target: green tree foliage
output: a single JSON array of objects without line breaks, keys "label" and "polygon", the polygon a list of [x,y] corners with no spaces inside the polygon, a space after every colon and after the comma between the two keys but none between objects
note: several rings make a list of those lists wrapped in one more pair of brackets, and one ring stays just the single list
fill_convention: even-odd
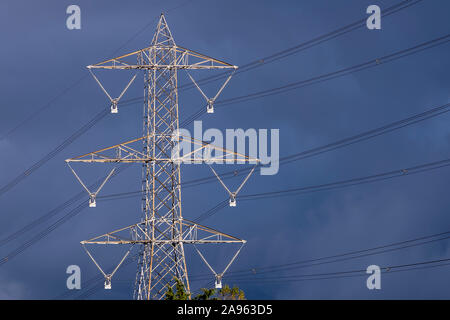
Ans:
[{"label": "green tree foliage", "polygon": [[167,300],[175,300],[175,295],[173,291],[172,287],[168,286],[168,288],[166,292],[165,297],[164,299]]},{"label": "green tree foliage", "polygon": [[[231,289],[227,284],[221,289],[217,291],[213,289],[202,288],[202,293],[194,297],[193,296],[193,300],[245,300],[245,296],[244,292],[236,286],[233,286]],[[165,296],[165,300],[189,300],[189,295],[186,291],[183,282],[176,278],[175,292],[172,287],[168,286]]]},{"label": "green tree foliage", "polygon": [[190,297],[189,296],[185,289],[184,285],[179,279],[175,279],[176,281],[176,290],[174,300],[186,300]]},{"label": "green tree foliage", "polygon": [[234,286],[231,288],[227,285],[226,285],[221,289],[220,289],[217,295],[217,299],[220,300],[245,300],[245,296],[244,291],[243,291],[236,286]]},{"label": "green tree foliage", "polygon": [[195,299],[193,300],[217,300],[216,296],[215,298],[214,296],[217,290],[213,289],[202,288],[202,293],[193,298]]},{"label": "green tree foliage", "polygon": [[174,292],[173,288],[169,285],[167,286],[168,288],[165,295],[165,300],[186,300],[190,297],[189,296],[185,289],[183,282],[177,278],[173,279],[176,281],[175,292]]}]

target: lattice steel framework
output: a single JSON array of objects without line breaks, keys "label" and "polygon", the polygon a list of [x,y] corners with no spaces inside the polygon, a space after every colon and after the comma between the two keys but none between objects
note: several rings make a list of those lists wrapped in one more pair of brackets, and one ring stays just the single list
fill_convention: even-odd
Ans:
[{"label": "lattice steel framework", "polygon": [[[143,180],[142,187],[144,195],[143,202],[143,210],[145,225],[144,230],[151,234],[151,239],[162,239],[181,240],[182,225],[181,200],[181,188],[180,165],[173,162],[166,161],[156,162],[143,163]],[[179,128],[177,81],[177,68],[165,67],[167,68],[147,70],[144,74],[145,91],[144,122],[144,136],[143,153],[148,157],[161,157],[170,158],[173,147],[172,133]],[[149,298],[152,292],[154,297],[160,296],[168,285],[174,280],[174,276],[181,280],[190,291],[183,242],[171,242],[158,244],[154,242],[144,246],[139,259],[134,296],[138,299]],[[173,49],[175,43],[163,16],[152,41],[152,46],[161,46],[157,49],[148,49],[147,54],[141,53],[137,56],[140,65],[176,65],[176,53]]]},{"label": "lattice steel framework", "polygon": [[[209,113],[215,100],[230,79],[232,74],[237,67],[224,62],[176,45],[164,16],[161,16],[150,47],[93,65],[88,66],[89,70],[102,69],[142,70],[144,74],[144,106],[143,137],[67,160],[67,162],[104,163],[142,163],[142,220],[137,224],[127,227],[81,242],[94,262],[106,278],[105,288],[110,288],[111,277],[129,254],[131,248],[111,274],[105,273],[86,247],[93,244],[115,244],[138,245],[139,255],[134,294],[134,299],[161,299],[169,286],[174,287],[176,278],[182,281],[189,293],[190,287],[183,244],[232,243],[241,245],[223,273],[216,274],[198,250],[197,251],[219,280],[231,263],[236,257],[245,241],[187,220],[183,219],[181,207],[181,180],[180,165],[184,157],[174,158],[173,153],[176,143],[188,139],[195,147],[193,153],[209,148],[215,149],[212,145],[178,135],[174,138],[174,132],[178,132],[179,126],[177,80],[177,72],[181,69],[228,69],[232,71],[214,98],[207,98],[193,78],[189,76],[205,98]],[[245,163],[260,161],[221,148],[224,160]],[[112,113],[118,113],[118,102],[135,78],[135,75],[118,98],[112,99],[97,77],[93,74],[95,79],[110,100]],[[91,193],[71,167],[76,177],[89,193],[94,207],[96,195],[104,184],[95,193]],[[142,151],[138,151],[137,145],[142,143]],[[111,172],[105,181],[111,177]]]}]

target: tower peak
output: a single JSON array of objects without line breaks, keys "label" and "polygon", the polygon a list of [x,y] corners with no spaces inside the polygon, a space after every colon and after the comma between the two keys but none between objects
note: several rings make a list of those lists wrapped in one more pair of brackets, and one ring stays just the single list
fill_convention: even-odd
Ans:
[{"label": "tower peak", "polygon": [[153,37],[152,43],[150,44],[154,45],[157,45],[174,46],[175,42],[169,28],[163,12],[162,12],[158,23],[156,31]]}]

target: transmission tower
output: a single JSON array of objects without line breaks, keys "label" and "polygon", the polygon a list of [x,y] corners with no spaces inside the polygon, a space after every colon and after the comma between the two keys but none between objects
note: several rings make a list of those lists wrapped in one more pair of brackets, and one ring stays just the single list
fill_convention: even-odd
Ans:
[{"label": "transmission tower", "polygon": [[[192,244],[199,255],[215,276],[216,286],[220,288],[222,277],[239,253],[245,241],[183,218],[181,202],[181,178],[180,165],[188,161],[192,155],[205,154],[210,156],[194,159],[209,164],[219,160],[226,163],[259,163],[258,159],[253,158],[184,136],[179,133],[178,84],[177,74],[179,70],[228,69],[230,73],[214,97],[209,98],[189,73],[189,77],[205,99],[208,113],[214,113],[214,102],[227,84],[237,67],[227,63],[176,45],[163,14],[161,14],[153,39],[149,47],[87,67],[111,103],[111,113],[118,113],[119,101],[136,78],[136,73],[118,97],[113,99],[92,70],[99,69],[130,70],[142,71],[144,80],[144,108],[143,137],[66,160],[75,176],[89,194],[89,207],[96,207],[96,196],[105,184],[114,174],[115,167],[95,192],[90,191],[69,163],[142,163],[142,217],[140,222],[81,242],[89,256],[105,277],[105,289],[110,289],[112,277],[128,256],[134,245],[139,248],[134,294],[134,299],[162,299],[168,287],[174,287],[177,279],[183,282],[187,292],[191,292],[185,256],[184,244]],[[216,272],[196,245],[211,243],[238,244],[238,249],[222,272]],[[131,246],[113,271],[108,274],[95,259],[87,245],[105,245],[118,244]],[[230,195],[230,206],[236,206],[236,195],[253,171],[244,180],[236,192],[230,192],[214,169],[210,167]],[[180,142],[189,143],[194,147],[193,152],[181,155],[176,148]]]}]

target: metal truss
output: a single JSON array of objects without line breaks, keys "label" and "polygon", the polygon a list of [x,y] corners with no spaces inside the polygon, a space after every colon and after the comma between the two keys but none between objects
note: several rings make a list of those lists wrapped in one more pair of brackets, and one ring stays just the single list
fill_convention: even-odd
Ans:
[{"label": "metal truss", "polygon": [[[131,163],[162,162],[176,162],[174,163],[187,162],[236,163],[259,163],[260,159],[250,157],[212,144],[189,137],[178,135],[176,133],[171,135],[157,134],[153,134],[128,141],[66,160],[67,163],[73,162],[96,163],[120,163],[118,162]],[[171,139],[174,143],[170,155],[165,152],[160,152],[154,157],[150,156],[143,151],[137,151],[138,143],[148,140],[166,140]],[[182,155],[177,150],[176,146],[180,146],[181,143],[188,143],[192,145],[189,152]],[[210,156],[213,150],[217,154],[221,156]]]},{"label": "metal truss", "polygon": [[[160,217],[155,220],[155,227],[162,231],[156,238],[151,238],[146,229],[149,221],[145,221],[116,230],[81,242],[81,244],[148,244],[152,243],[157,244],[172,244],[180,242],[192,244],[228,243],[246,243],[246,241],[199,224],[195,222],[184,219],[179,220],[174,222],[172,219],[165,217]],[[173,224],[178,224],[179,230],[183,230],[180,234],[180,239],[173,239],[166,236]]]},{"label": "metal truss", "polygon": [[[228,69],[230,68],[237,69],[237,67],[227,63],[207,56],[191,50],[175,45],[172,38],[169,37],[170,32],[168,28],[160,22],[160,34],[165,38],[164,42],[154,43],[150,46],[125,55],[104,61],[94,65],[90,65],[86,68],[93,69],[115,69],[128,70],[132,69],[141,70],[172,69]],[[170,61],[169,59],[157,61],[151,58],[161,53],[161,51],[165,51],[165,55],[169,55],[176,58]],[[135,64],[136,57],[145,57],[144,63]],[[160,41],[154,38],[153,41]]]},{"label": "metal truss", "polygon": [[[89,256],[105,277],[105,288],[110,290],[112,277],[132,249],[130,248],[111,274],[105,273],[86,247],[90,245],[126,245],[139,247],[139,253],[134,294],[134,299],[162,299],[168,288],[176,285],[175,277],[183,283],[190,294],[190,287],[184,249],[185,244],[199,245],[204,244],[241,244],[239,248],[222,273],[216,273],[196,247],[197,252],[216,277],[216,285],[220,287],[223,274],[237,257],[245,241],[182,218],[180,164],[192,161],[209,163],[259,163],[259,159],[249,157],[179,134],[177,75],[178,70],[199,69],[230,69],[231,73],[214,97],[208,98],[192,77],[188,75],[207,102],[207,110],[210,114],[214,102],[227,84],[237,67],[233,65],[176,45],[164,16],[161,15],[156,32],[149,47],[86,67],[91,71],[95,69],[111,69],[126,70],[133,69],[144,72],[144,116],[142,137],[66,160],[78,181],[82,184],[94,202],[97,194],[112,174],[112,172],[96,192],[89,191],[69,163],[138,163],[142,165],[142,215],[141,222],[81,242]],[[135,74],[117,99],[113,99],[97,77],[91,72],[95,80],[110,100],[112,113],[117,113],[117,103],[136,78]],[[177,149],[180,143],[190,143],[194,148],[182,156]],[[253,169],[236,192],[231,192],[225,187],[233,199],[248,179]],[[214,149],[214,156],[210,155]]]}]

